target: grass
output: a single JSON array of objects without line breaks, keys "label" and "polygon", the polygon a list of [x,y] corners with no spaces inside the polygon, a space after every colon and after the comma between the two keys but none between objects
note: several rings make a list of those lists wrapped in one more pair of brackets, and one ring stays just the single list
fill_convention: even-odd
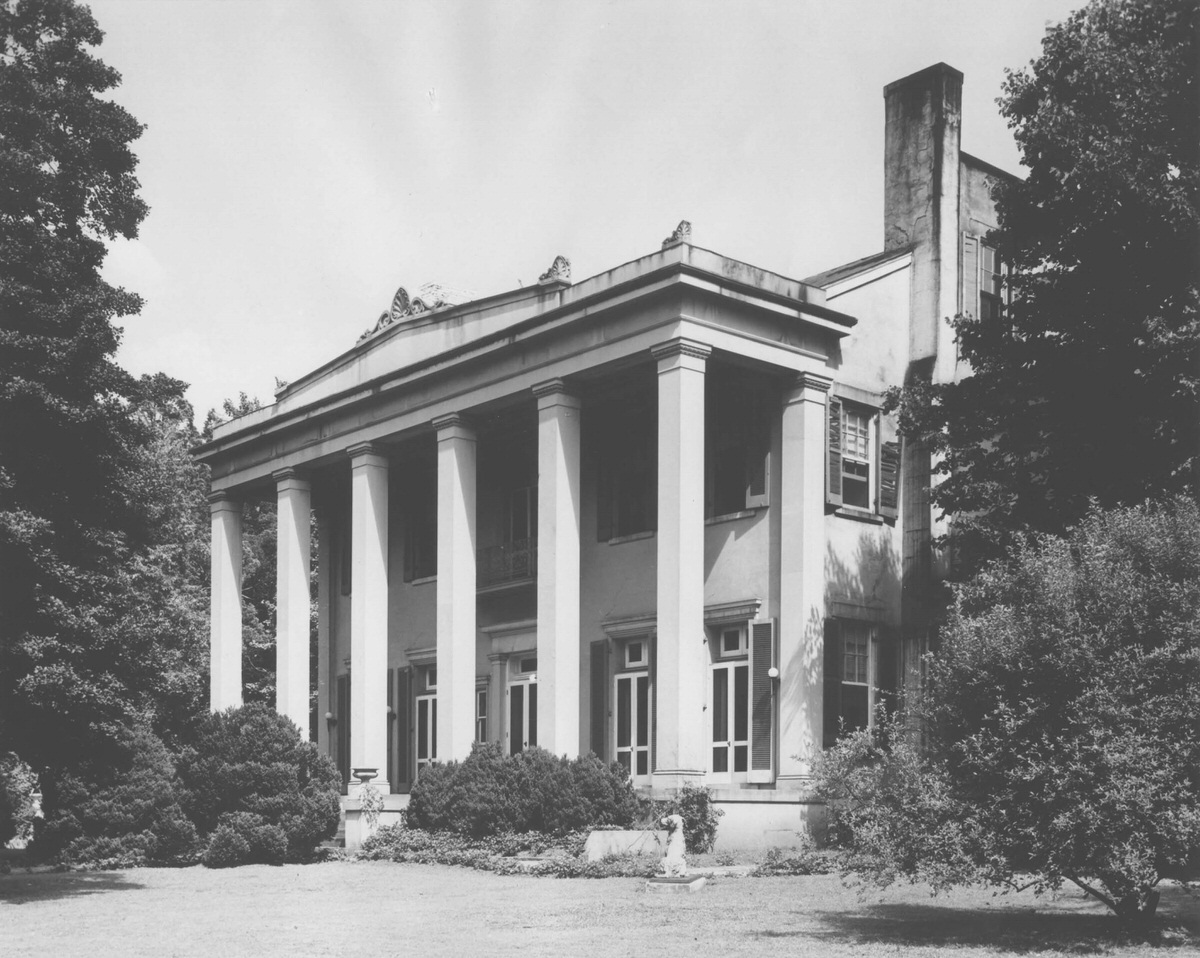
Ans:
[{"label": "grass", "polygon": [[13,874],[0,876],[0,950],[6,958],[29,955],[80,956],[244,955],[300,957],[354,954],[490,955],[687,956],[954,956],[1029,955],[1182,956],[1200,954],[1200,903],[1179,887],[1165,887],[1155,930],[1143,939],[1124,935],[1104,910],[1072,893],[1038,899],[1030,894],[996,896],[971,889],[932,899],[923,889],[904,887],[860,897],[834,877],[715,879],[697,894],[650,895],[638,879],[574,880],[498,875],[450,867],[343,861],[305,866],[255,866],[219,871],[200,868],[131,870],[119,872]]}]

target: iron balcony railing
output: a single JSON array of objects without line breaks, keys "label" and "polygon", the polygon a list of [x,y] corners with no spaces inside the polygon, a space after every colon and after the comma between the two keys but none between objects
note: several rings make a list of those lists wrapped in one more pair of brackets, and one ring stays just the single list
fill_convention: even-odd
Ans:
[{"label": "iron balcony railing", "polygon": [[509,542],[494,546],[482,548],[477,551],[477,586],[482,588],[506,583],[532,579],[536,577],[537,539],[529,538]]}]

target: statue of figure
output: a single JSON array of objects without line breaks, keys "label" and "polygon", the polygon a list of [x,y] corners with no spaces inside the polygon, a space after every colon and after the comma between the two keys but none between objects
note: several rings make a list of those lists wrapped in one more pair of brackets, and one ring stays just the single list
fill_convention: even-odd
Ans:
[{"label": "statue of figure", "polygon": [[667,816],[661,819],[661,823],[668,831],[667,845],[664,857],[660,866],[663,876],[673,878],[684,878],[687,874],[687,868],[685,858],[685,836],[682,817],[676,814]]}]

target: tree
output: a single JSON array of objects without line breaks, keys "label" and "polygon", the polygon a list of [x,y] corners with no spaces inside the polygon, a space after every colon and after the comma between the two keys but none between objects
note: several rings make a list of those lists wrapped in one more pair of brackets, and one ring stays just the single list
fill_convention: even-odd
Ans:
[{"label": "tree", "polygon": [[1092,498],[1106,507],[1194,487],[1200,439],[1200,328],[1196,263],[1200,262],[1200,112],[1197,108],[1196,46],[1197,8],[1193,0],[1094,0],[1045,37],[1042,55],[1029,69],[1008,73],[999,107],[1014,132],[1028,176],[1023,182],[1001,182],[995,191],[1000,228],[990,239],[1008,265],[1007,305],[1000,322],[962,316],[954,320],[962,355],[973,374],[957,383],[911,385],[892,395],[900,407],[902,431],[941,455],[933,502],[952,517],[956,546],[968,555],[996,556],[1013,534],[1025,530],[1060,532],[1082,518]]},{"label": "tree", "polygon": [[0,0],[0,384],[0,568],[4,568],[4,600],[0,607],[0,741],[38,768],[85,768],[87,756],[126,737],[128,728],[144,723],[168,737],[192,720],[199,698],[204,609],[202,557],[195,546],[206,478],[186,455],[196,436],[180,382],[161,376],[136,381],[113,361],[120,334],[113,320],[139,311],[141,299],[102,280],[100,270],[109,240],[135,237],[148,208],[139,197],[132,144],[143,127],[108,96],[120,77],[91,52],[104,38],[89,10],[68,0]]},{"label": "tree", "polygon": [[923,743],[896,720],[884,723],[884,737],[861,731],[842,740],[819,762],[818,787],[833,802],[835,827],[851,847],[851,867],[885,884],[900,878],[929,881],[936,889],[959,883],[1030,884],[1041,890],[1072,881],[1127,920],[1153,915],[1160,879],[1200,876],[1200,508],[1185,496],[1163,505],[1093,511],[1068,537],[1041,536],[1016,548],[1010,560],[992,563],[960,587],[938,651],[928,658],[928,689],[914,709],[927,728]]}]

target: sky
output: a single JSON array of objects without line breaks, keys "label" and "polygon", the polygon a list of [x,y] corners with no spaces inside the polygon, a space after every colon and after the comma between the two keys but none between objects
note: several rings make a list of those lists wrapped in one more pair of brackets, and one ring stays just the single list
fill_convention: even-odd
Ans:
[{"label": "sky", "polygon": [[569,257],[577,281],[654,251],[682,218],[691,221],[696,245],[799,279],[882,249],[883,86],[941,60],[964,72],[962,149],[1019,174],[1019,155],[996,105],[1006,68],[1021,68],[1039,55],[1046,25],[1062,21],[1082,0],[842,0],[751,2],[566,0],[341,2],[292,0],[94,0],[89,4],[106,36],[97,53],[124,77],[113,96],[147,127],[134,146],[143,196],[151,210],[136,239],[111,245],[105,277],[145,297],[141,315],[126,318],[117,362],[136,375],[162,371],[184,381],[198,420],[241,392],[270,403],[277,380],[291,381],[348,349],[388,306],[396,290],[433,282],[485,296],[533,283],[559,253]]}]

